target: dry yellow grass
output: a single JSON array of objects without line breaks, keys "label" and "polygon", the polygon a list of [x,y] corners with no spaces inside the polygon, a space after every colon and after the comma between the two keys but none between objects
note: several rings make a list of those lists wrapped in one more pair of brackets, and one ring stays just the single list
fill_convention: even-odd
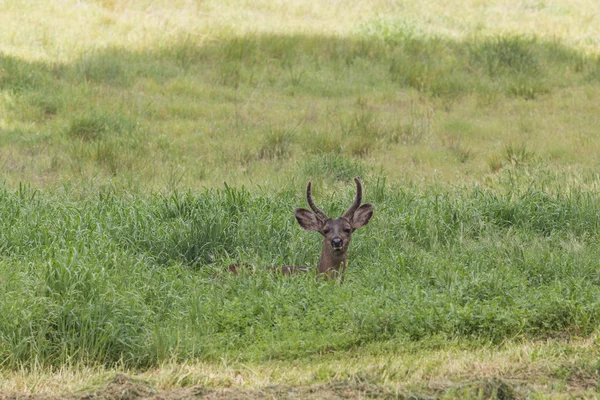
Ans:
[{"label": "dry yellow grass", "polygon": [[313,33],[347,36],[359,33],[361,24],[380,19],[384,21],[403,21],[425,34],[438,34],[454,38],[464,38],[474,34],[529,34],[547,38],[557,38],[583,49],[597,52],[600,48],[600,3],[593,0],[506,0],[484,1],[435,0],[426,2],[378,0],[365,3],[345,1],[325,1],[299,2],[291,0],[235,1],[117,1],[88,1],[66,0],[58,2],[45,2],[7,0],[0,3],[0,51],[32,60],[64,61],[71,60],[83,51],[111,46],[142,49],[186,34],[214,41],[224,34],[242,34],[250,32]]},{"label": "dry yellow grass", "polygon": [[545,341],[509,343],[499,347],[443,346],[438,349],[409,349],[388,351],[383,354],[364,352],[339,353],[290,362],[271,361],[257,364],[233,363],[168,363],[154,369],[142,372],[123,369],[112,369],[81,367],[74,368],[66,367],[56,370],[5,372],[0,383],[0,389],[9,392],[47,394],[82,392],[98,389],[112,379],[116,373],[123,373],[137,380],[147,382],[159,390],[170,390],[199,385],[209,388],[234,387],[241,389],[260,389],[271,385],[302,386],[336,382],[370,383],[398,393],[445,393],[451,397],[452,391],[473,382],[501,379],[525,394],[539,398],[562,398],[566,396],[594,396],[597,377],[596,362],[600,350],[598,335],[585,339],[549,339]]}]

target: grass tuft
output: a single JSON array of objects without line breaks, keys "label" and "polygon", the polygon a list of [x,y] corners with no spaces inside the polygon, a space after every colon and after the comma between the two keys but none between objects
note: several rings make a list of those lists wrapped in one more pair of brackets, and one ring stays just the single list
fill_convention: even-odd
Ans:
[{"label": "grass tuft", "polygon": [[90,112],[85,113],[76,119],[74,119],[66,130],[66,134],[72,138],[76,139],[80,139],[84,141],[94,141],[103,138],[114,137],[115,135],[130,134],[134,132],[136,128],[136,123],[123,115],[103,112],[94,110]]},{"label": "grass tuft", "polygon": [[507,145],[504,149],[504,157],[505,161],[514,166],[518,166],[524,164],[533,160],[535,156],[535,153],[527,148],[527,147],[524,143],[518,144],[519,145],[512,143]]},{"label": "grass tuft", "polygon": [[332,153],[310,157],[300,165],[300,169],[303,175],[307,176],[315,180],[323,180],[331,182],[340,181],[350,181],[357,176],[364,176],[368,169],[359,161],[348,157]]},{"label": "grass tuft", "polygon": [[285,130],[272,129],[264,136],[263,143],[258,153],[258,157],[261,159],[280,159],[289,157],[292,150],[292,146],[296,136],[295,129]]}]

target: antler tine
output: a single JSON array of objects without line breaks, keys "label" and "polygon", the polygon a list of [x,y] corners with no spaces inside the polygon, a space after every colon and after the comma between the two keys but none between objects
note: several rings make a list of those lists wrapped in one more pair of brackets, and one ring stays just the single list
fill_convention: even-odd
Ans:
[{"label": "antler tine", "polygon": [[312,197],[311,189],[312,183],[310,180],[307,185],[306,193],[307,201],[310,207],[313,211],[316,216],[323,222],[329,219],[329,217],[314,204]]},{"label": "antler tine", "polygon": [[354,213],[358,208],[361,204],[362,200],[362,186],[359,176],[354,179],[356,183],[356,195],[355,199],[353,203],[348,210],[344,213],[343,217],[350,219],[353,217]]}]

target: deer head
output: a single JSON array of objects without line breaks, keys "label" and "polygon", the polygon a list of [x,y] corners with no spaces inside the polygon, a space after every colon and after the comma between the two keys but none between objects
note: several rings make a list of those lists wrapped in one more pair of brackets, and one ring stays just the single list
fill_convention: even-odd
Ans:
[{"label": "deer head", "polygon": [[302,208],[297,208],[294,213],[299,224],[306,230],[319,232],[323,237],[323,243],[321,257],[318,271],[328,277],[342,276],[346,268],[347,252],[353,231],[361,227],[367,225],[373,214],[373,206],[369,203],[361,205],[362,197],[362,185],[359,177],[355,178],[356,186],[356,196],[352,205],[341,217],[334,219],[329,218],[326,214],[317,207],[313,201],[311,191],[311,181],[307,183],[306,195],[307,201],[312,211]]}]

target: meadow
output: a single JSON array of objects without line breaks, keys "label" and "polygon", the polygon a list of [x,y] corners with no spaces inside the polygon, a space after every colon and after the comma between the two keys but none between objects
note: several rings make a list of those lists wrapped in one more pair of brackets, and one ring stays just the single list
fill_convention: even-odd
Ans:
[{"label": "meadow", "polygon": [[[595,398],[599,380],[600,260],[599,132],[600,120],[600,6],[590,1],[406,2],[376,1],[369,7],[339,2],[162,2],[128,1],[0,2],[0,311],[0,397],[23,393],[51,395],[94,391],[122,372],[164,391],[201,385],[209,390],[245,390],[248,397],[263,397],[262,389],[281,384],[285,391],[316,386],[335,399],[350,389],[351,396],[439,398]],[[317,265],[321,241],[317,234],[303,231],[292,216],[295,207],[306,207],[305,183],[312,178],[316,202],[330,215],[342,213],[352,201],[354,176],[362,176],[366,200],[376,206],[372,223],[354,234],[346,282],[325,281],[312,274],[284,277],[263,271],[267,265]],[[249,272],[233,277],[222,269],[234,261],[252,264]]]}]

